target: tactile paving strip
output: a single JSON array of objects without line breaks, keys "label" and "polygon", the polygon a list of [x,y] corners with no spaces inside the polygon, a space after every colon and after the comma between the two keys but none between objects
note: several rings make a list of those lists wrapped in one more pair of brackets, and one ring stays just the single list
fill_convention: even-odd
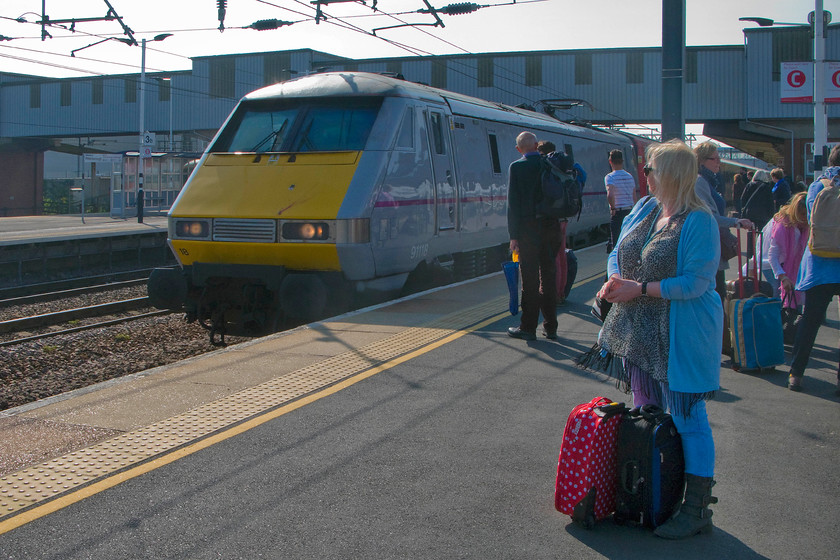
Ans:
[{"label": "tactile paving strip", "polygon": [[77,488],[208,436],[213,433],[397,358],[497,314],[507,306],[507,297],[500,297],[462,311],[445,316],[423,327],[410,328],[381,340],[327,359],[199,407],[182,414],[116,437],[88,448],[70,453],[42,464],[0,478],[0,520],[36,504],[49,500]]}]

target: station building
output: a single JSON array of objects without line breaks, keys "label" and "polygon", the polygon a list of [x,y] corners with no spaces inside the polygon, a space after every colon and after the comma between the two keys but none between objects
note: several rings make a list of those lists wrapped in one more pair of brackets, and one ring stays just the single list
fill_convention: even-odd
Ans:
[{"label": "station building", "polygon": [[[662,49],[657,47],[515,52],[355,59],[307,49],[193,58],[191,70],[145,74],[145,128],[154,134],[151,158],[143,159],[147,208],[165,210],[177,194],[195,162],[242,95],[267,85],[320,71],[361,71],[390,73],[414,81],[505,104],[552,113],[559,119],[616,128],[662,121]],[[56,209],[54,192],[84,188],[88,210],[131,214],[136,198],[139,143],[139,73],[78,78],[47,78],[31,75],[0,73],[0,208],[0,216],[65,212],[78,207],[78,193],[62,198]],[[686,47],[683,72],[683,113],[686,123],[704,123],[704,134],[732,146],[772,166],[782,166],[792,178],[811,174],[814,112],[812,103],[782,103],[780,98],[781,62],[814,61],[814,40],[807,27],[745,29],[744,45]],[[826,26],[826,61],[840,61],[840,25]],[[840,141],[840,103],[827,104],[829,142]]]}]

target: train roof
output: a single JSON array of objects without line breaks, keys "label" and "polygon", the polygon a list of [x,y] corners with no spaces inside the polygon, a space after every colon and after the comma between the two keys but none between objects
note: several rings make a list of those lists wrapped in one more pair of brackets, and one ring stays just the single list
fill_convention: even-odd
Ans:
[{"label": "train roof", "polygon": [[262,88],[246,95],[242,100],[256,100],[287,97],[298,98],[325,97],[373,96],[402,97],[437,103],[447,102],[453,114],[467,117],[480,118],[531,127],[562,129],[566,132],[587,135],[601,134],[614,137],[616,133],[569,124],[539,113],[444,90],[376,73],[339,71],[315,74],[290,80]]}]

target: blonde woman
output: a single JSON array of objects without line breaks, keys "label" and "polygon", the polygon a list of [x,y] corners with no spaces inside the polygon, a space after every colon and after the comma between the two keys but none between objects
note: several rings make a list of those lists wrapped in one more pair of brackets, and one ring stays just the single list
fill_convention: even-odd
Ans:
[{"label": "blonde woman", "polygon": [[782,300],[786,307],[799,308],[804,302],[804,294],[800,292],[794,292],[794,287],[801,262],[809,236],[809,227],[807,219],[806,192],[801,192],[794,195],[788,204],[782,207],[773,219],[773,228],[770,237],[768,261],[775,277],[779,281]]},{"label": "blonde woman", "polygon": [[674,539],[687,537],[712,528],[708,505],[714,501],[711,495],[714,471],[714,443],[706,411],[706,400],[712,398],[719,385],[723,316],[721,301],[715,290],[715,278],[720,256],[718,225],[706,204],[696,195],[697,162],[691,148],[679,141],[650,145],[647,151],[648,164],[644,169],[652,195],[637,202],[623,224],[617,243],[608,260],[609,278],[597,295],[613,304],[593,349],[578,359],[580,366],[612,375],[628,391],[632,391],[634,405],[656,404],[671,412],[683,442],[686,470],[685,500],[677,514],[655,531],[658,536]]}]

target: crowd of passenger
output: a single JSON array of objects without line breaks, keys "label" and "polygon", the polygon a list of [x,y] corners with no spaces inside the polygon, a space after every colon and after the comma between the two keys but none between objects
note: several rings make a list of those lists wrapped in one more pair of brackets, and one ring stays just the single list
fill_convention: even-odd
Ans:
[{"label": "crowd of passenger", "polygon": [[[833,296],[840,295],[840,258],[812,255],[808,242],[814,202],[824,188],[840,186],[840,144],[829,154],[829,167],[807,187],[800,176],[791,186],[782,168],[751,172],[744,169],[733,178],[734,214],[727,211],[718,146],[706,141],[692,149],[679,140],[648,146],[644,170],[650,193],[640,199],[634,177],[624,171],[621,153],[609,153],[610,172],[604,179],[613,222],[608,246],[607,279],[596,295],[603,326],[594,347],[575,361],[579,366],[610,375],[632,395],[634,407],[652,403],[670,411],[682,439],[686,479],[684,501],[676,514],[654,532],[659,536],[675,540],[710,530],[715,448],[705,404],[719,388],[725,322],[723,304],[727,297],[724,275],[730,257],[722,253],[725,232],[734,227],[763,232],[756,252],[752,235],[748,241],[754,259],[762,259],[761,268],[774,293],[783,298],[785,307],[802,315],[796,327],[787,388],[799,392],[814,342]],[[511,252],[518,252],[523,280],[521,325],[507,330],[510,337],[534,341],[541,312],[544,337],[555,339],[558,333],[555,261],[561,224],[534,211],[540,196],[540,153],[534,133],[520,133],[516,147],[523,157],[510,165],[509,203],[508,216]],[[840,396],[840,363],[838,359],[837,392]]]}]

